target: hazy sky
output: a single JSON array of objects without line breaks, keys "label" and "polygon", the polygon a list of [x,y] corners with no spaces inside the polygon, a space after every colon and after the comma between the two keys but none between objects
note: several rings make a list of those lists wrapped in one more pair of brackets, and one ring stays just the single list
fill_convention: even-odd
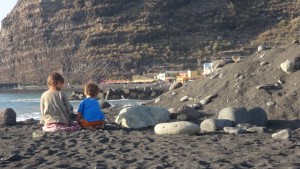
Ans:
[{"label": "hazy sky", "polygon": [[1,0],[0,5],[0,20],[1,22],[3,18],[4,19],[6,16],[13,8],[16,4],[17,2],[17,0]]}]

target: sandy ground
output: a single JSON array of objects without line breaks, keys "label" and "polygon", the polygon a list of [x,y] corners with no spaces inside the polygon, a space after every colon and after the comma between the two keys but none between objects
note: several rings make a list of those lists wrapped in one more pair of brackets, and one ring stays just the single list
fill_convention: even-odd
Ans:
[{"label": "sandy ground", "polygon": [[[124,129],[119,129],[113,125],[108,125],[105,130],[99,130],[93,131],[87,130],[83,130],[75,132],[67,132],[47,133],[43,138],[32,138],[32,133],[36,131],[41,131],[36,124],[19,124],[15,126],[0,127],[0,168],[25,168],[29,169],[36,168],[101,168],[207,168],[285,168],[300,168],[300,137],[299,122],[290,123],[286,121],[270,121],[268,133],[260,134],[249,134],[233,135],[222,132],[208,133],[201,133],[192,136],[184,135],[159,135],[155,134],[152,127],[138,130]],[[287,140],[275,140],[271,138],[272,133],[285,128],[289,128],[293,129],[291,138]],[[114,115],[118,113],[117,109],[109,109],[105,111],[107,118],[110,122],[114,119]]]}]

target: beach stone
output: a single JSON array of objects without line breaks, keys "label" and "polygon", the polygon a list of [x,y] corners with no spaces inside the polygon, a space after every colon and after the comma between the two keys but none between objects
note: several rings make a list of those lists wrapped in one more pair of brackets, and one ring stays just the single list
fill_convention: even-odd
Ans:
[{"label": "beach stone", "polygon": [[272,90],[281,89],[281,87],[277,84],[263,84],[265,85],[260,85],[255,88],[259,90],[261,89],[268,90]]},{"label": "beach stone", "polygon": [[16,125],[16,115],[15,111],[11,108],[8,108],[3,111],[0,111],[0,125],[7,125],[9,126]]},{"label": "beach stone", "polygon": [[217,70],[217,68],[223,67],[226,63],[226,61],[222,59],[218,60],[216,60],[212,61],[212,66],[211,67],[213,72]]},{"label": "beach stone", "polygon": [[148,106],[140,105],[142,106],[137,106],[127,107],[122,109],[119,114],[116,118],[115,121],[117,124],[121,123],[121,126],[127,128],[133,128],[137,129],[138,128],[142,128],[152,126],[154,126],[159,123],[166,122],[170,120],[170,114],[168,110],[167,109],[153,106]]},{"label": "beach stone", "polygon": [[251,128],[247,128],[246,131],[250,133],[266,133],[267,132],[267,128],[265,127],[249,127]]},{"label": "beach stone", "polygon": [[182,102],[187,101],[188,100],[188,96],[184,96],[179,100]]},{"label": "beach stone", "polygon": [[182,87],[183,84],[180,82],[174,82],[169,88],[170,92],[172,90],[174,90],[178,88]]},{"label": "beach stone", "polygon": [[229,127],[224,127],[223,131],[224,129],[224,132],[231,134],[243,134],[247,132],[245,130],[241,128]]},{"label": "beach stone", "polygon": [[299,44],[299,40],[294,40],[293,39],[292,44]]},{"label": "beach stone", "polygon": [[277,83],[281,85],[284,84],[284,81],[280,80],[278,80]]},{"label": "beach stone", "polygon": [[102,100],[100,103],[101,109],[104,109],[112,107],[110,106],[112,105],[107,102],[108,101]]},{"label": "beach stone", "polygon": [[290,130],[288,129],[284,129],[286,130],[282,130],[276,133],[272,134],[272,138],[275,139],[279,139],[277,140],[282,139],[286,139],[290,138]]},{"label": "beach stone", "polygon": [[186,114],[180,114],[175,118],[179,121],[186,121],[190,120],[188,115]]},{"label": "beach stone", "polygon": [[248,110],[250,118],[250,119],[249,123],[253,125],[260,126],[267,126],[268,120],[267,112],[264,109],[260,107],[255,107]]},{"label": "beach stone", "polygon": [[79,100],[80,98],[82,100],[86,98],[84,94],[79,94],[78,98],[79,96]]},{"label": "beach stone", "polygon": [[46,133],[44,132],[46,131],[40,130],[36,130],[38,131],[34,131],[32,135],[32,136],[34,139],[39,138],[40,138],[44,137]]},{"label": "beach stone", "polygon": [[237,124],[236,126],[237,128],[241,128],[245,130],[249,128],[253,127],[253,125],[248,123],[243,123],[245,124]]},{"label": "beach stone", "polygon": [[274,106],[276,104],[273,102],[267,102],[267,106],[270,107],[270,106]]},{"label": "beach stone", "polygon": [[228,107],[223,109],[219,112],[218,119],[225,119],[230,120],[232,121],[234,126],[240,123],[249,123],[250,119],[249,114],[246,108],[242,107]]},{"label": "beach stone", "polygon": [[246,78],[244,77],[246,76],[242,75],[237,78],[241,80],[244,79]]},{"label": "beach stone", "polygon": [[202,114],[195,109],[185,105],[183,106],[181,106],[177,111],[178,116],[180,114],[186,114],[188,116],[188,120],[198,121],[198,119],[202,117]]},{"label": "beach stone", "polygon": [[24,120],[24,124],[33,124],[38,122],[32,118]]},{"label": "beach stone", "polygon": [[269,63],[264,61],[259,64],[262,66],[267,65]]},{"label": "beach stone", "polygon": [[163,123],[157,124],[154,128],[155,133],[158,134],[184,134],[191,135],[198,134],[199,132],[199,126],[193,123],[184,121],[181,121],[179,122]]},{"label": "beach stone", "polygon": [[216,78],[220,75],[217,73],[213,75],[211,75],[209,79],[211,80]]},{"label": "beach stone", "polygon": [[201,99],[199,103],[202,105],[204,105],[208,104],[211,100],[207,98],[203,99]]},{"label": "beach stone", "polygon": [[162,100],[160,99],[162,98],[156,98],[154,102],[157,103]]},{"label": "beach stone", "polygon": [[219,95],[215,94],[211,94],[213,95],[209,95],[204,98],[210,100],[217,97]]},{"label": "beach stone", "polygon": [[198,110],[202,108],[201,104],[197,103],[188,105],[190,107],[196,110]]},{"label": "beach stone", "polygon": [[289,73],[294,72],[295,71],[294,66],[294,62],[290,60],[286,60],[286,61],[280,64],[280,67],[284,72]]},{"label": "beach stone", "polygon": [[8,158],[1,158],[1,161],[15,161],[20,159],[21,158],[23,157],[18,153],[13,153],[15,154],[11,154]]},{"label": "beach stone", "polygon": [[203,131],[211,132],[223,129],[225,127],[231,127],[232,125],[232,121],[228,120],[218,119],[206,119],[200,124],[200,128],[202,132]]},{"label": "beach stone", "polygon": [[257,51],[259,52],[264,50],[264,46],[263,45],[259,45]]},{"label": "beach stone", "polygon": [[177,109],[173,108],[171,108],[167,110],[170,112],[170,118],[172,119],[176,119],[179,114],[176,112],[178,112]]}]

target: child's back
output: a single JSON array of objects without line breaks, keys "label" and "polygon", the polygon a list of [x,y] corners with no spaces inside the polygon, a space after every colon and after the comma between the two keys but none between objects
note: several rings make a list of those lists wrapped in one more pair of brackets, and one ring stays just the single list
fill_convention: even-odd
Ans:
[{"label": "child's back", "polygon": [[81,128],[76,122],[72,122],[70,118],[70,105],[67,97],[61,90],[63,87],[64,82],[64,78],[59,73],[55,72],[54,72],[49,75],[47,80],[48,84],[49,90],[43,93],[41,97],[40,107],[41,109],[41,115],[42,113],[40,124],[44,124],[43,129],[43,130],[47,132],[64,131],[75,131],[81,129]]},{"label": "child's back", "polygon": [[53,90],[49,90],[45,92],[44,92],[41,97],[41,109],[43,109],[43,119],[42,117],[43,122],[41,123],[48,123],[59,122],[70,125],[71,121],[70,120],[69,111],[70,105],[66,96],[62,91]]}]

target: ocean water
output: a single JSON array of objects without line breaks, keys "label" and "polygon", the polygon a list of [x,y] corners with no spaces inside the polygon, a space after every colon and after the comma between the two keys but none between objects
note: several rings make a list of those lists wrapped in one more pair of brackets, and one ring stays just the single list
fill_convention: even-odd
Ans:
[{"label": "ocean water", "polygon": [[[25,120],[31,118],[39,120],[41,116],[40,109],[40,98],[42,94],[45,91],[27,91],[17,90],[15,91],[12,90],[8,91],[0,91],[0,110],[3,110],[7,108],[13,108],[17,115],[17,121],[20,121]],[[123,100],[107,100],[107,102],[111,104],[113,106],[119,105],[124,106],[128,105],[130,106],[137,105],[141,105],[141,104],[146,101],[140,100],[121,99]],[[77,110],[79,105],[80,101],[70,101],[70,103],[73,107],[75,112]],[[64,91],[68,96],[71,95],[71,91]]]}]

